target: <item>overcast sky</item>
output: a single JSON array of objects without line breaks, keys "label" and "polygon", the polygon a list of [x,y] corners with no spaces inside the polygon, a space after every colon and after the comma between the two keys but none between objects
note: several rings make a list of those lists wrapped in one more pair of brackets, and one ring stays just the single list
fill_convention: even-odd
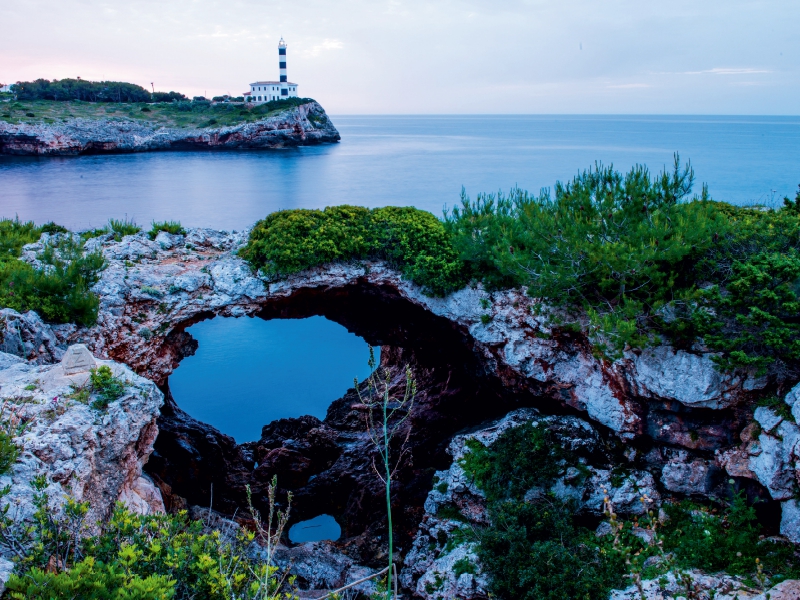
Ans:
[{"label": "overcast sky", "polygon": [[798,114],[800,105],[800,0],[444,0],[435,2],[419,0],[125,0],[1,0],[0,11],[0,82],[71,77],[123,80],[193,95],[241,94],[253,80],[278,79],[277,43],[282,34],[288,44],[288,79],[299,84],[300,95],[318,99],[332,114],[405,113],[611,113]]}]

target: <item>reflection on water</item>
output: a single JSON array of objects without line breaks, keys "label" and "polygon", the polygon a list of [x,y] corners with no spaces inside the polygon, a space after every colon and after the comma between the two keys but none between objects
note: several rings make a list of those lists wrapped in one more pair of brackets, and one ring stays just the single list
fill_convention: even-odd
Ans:
[{"label": "reflection on water", "polygon": [[590,116],[349,116],[332,118],[343,136],[340,144],[269,151],[213,152],[173,152],[62,158],[0,157],[0,216],[18,216],[42,223],[53,220],[74,229],[105,224],[108,218],[133,217],[141,224],[168,219],[180,220],[184,225],[241,230],[273,211],[292,208],[319,208],[336,204],[417,206],[440,216],[443,206],[457,204],[462,184],[470,195],[518,186],[537,192],[600,161],[626,171],[635,163],[647,164],[654,172],[671,163],[674,151],[693,162],[699,182],[708,182],[712,198],[737,203],[794,197],[800,170],[800,117]]},{"label": "reflection on water", "polygon": [[264,425],[276,419],[309,415],[324,418],[329,404],[352,387],[354,378],[363,379],[368,375],[368,346],[362,338],[350,333],[343,327],[322,317],[317,316],[303,319],[216,318],[193,325],[187,330],[200,342],[197,354],[184,359],[169,379],[170,388],[178,405],[195,418],[212,425],[241,443],[258,439]]},{"label": "reflection on water", "polygon": [[324,513],[312,519],[297,523],[290,528],[288,535],[291,542],[298,543],[311,542],[325,540],[337,540],[341,535],[341,529],[339,525],[333,517]]}]

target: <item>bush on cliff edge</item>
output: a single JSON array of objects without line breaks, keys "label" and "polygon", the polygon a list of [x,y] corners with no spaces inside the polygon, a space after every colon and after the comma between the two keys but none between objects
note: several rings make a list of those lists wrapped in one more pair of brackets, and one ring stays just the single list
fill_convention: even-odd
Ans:
[{"label": "bush on cliff edge", "polygon": [[695,177],[690,164],[682,166],[676,154],[674,167],[654,176],[641,165],[624,174],[599,164],[566,183],[557,182],[552,194],[546,189],[537,196],[516,188],[508,195],[481,194],[473,202],[462,192],[462,204],[440,220],[429,213],[412,208],[329,207],[324,210],[293,210],[274,213],[256,225],[241,255],[268,277],[280,277],[330,262],[384,258],[431,294],[443,295],[464,286],[469,280],[482,282],[489,290],[525,286],[529,294],[564,310],[556,317],[587,329],[598,353],[616,359],[626,347],[645,347],[667,336],[675,346],[688,348],[701,338],[709,348],[724,353],[718,362],[723,369],[742,367],[777,376],[778,383],[800,379],[800,322],[795,318],[800,306],[800,194],[780,209],[737,207],[710,199],[705,186],[699,196],[690,197]]},{"label": "bush on cliff edge", "polygon": [[46,321],[58,323],[72,322],[88,326],[96,322],[100,299],[89,290],[97,282],[99,271],[104,267],[104,259],[99,252],[83,255],[82,249],[70,238],[61,241],[58,249],[51,245],[39,256],[45,268],[38,269],[18,259],[23,245],[37,241],[43,232],[62,233],[67,229],[51,223],[38,227],[33,222],[22,222],[17,219],[0,219],[0,306],[14,309],[21,312],[34,310]]},{"label": "bush on cliff edge", "polygon": [[331,262],[382,259],[399,269],[404,276],[423,287],[428,294],[441,295],[465,285],[463,269],[441,221],[428,212],[409,207],[388,207],[373,209],[345,205],[318,210],[299,209],[276,212],[259,221],[251,232],[249,243],[238,253],[267,277],[283,277],[312,267]]}]

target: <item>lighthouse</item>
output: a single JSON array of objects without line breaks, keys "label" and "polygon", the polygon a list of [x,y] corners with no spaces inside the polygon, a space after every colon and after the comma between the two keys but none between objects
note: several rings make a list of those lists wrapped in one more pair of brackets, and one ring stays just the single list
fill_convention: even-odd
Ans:
[{"label": "lighthouse", "polygon": [[298,96],[297,89],[299,85],[288,81],[286,60],[287,56],[287,44],[281,36],[278,46],[279,70],[279,81],[257,81],[250,84],[250,91],[243,94],[247,102],[258,104]]},{"label": "lighthouse", "polygon": [[286,97],[288,94],[287,61],[286,63],[287,53],[287,45],[282,36],[278,44],[279,64],[279,68],[281,88],[281,96]]}]

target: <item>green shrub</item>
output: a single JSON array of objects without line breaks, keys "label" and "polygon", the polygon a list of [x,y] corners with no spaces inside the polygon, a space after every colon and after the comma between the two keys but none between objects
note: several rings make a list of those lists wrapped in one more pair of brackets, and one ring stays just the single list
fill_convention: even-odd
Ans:
[{"label": "green shrub", "polygon": [[[118,503],[109,518],[97,524],[100,533],[89,537],[85,520],[89,505],[69,499],[61,508],[52,504],[46,492],[48,482],[44,476],[37,476],[32,483],[35,511],[32,525],[22,526],[7,515],[7,508],[0,513],[0,541],[15,548],[18,563],[6,586],[8,597],[16,599],[49,600],[68,598],[131,600],[154,600],[164,598],[222,600],[294,600],[293,579],[283,574],[268,560],[261,560],[251,551],[256,535],[235,526],[215,530],[202,522],[189,520],[186,513],[137,515]],[[283,530],[285,515],[276,511],[279,522],[272,519],[265,524],[273,547]],[[267,534],[257,514],[252,512],[262,536]],[[0,498],[10,493],[7,488],[0,491]],[[270,501],[274,502],[274,485],[270,492]]]},{"label": "green shrub", "polygon": [[0,476],[4,475],[9,472],[19,456],[19,449],[13,441],[13,438],[6,431],[0,431]]},{"label": "green shrub", "polygon": [[185,230],[179,221],[167,221],[157,222],[153,220],[151,230],[147,233],[151,240],[154,240],[158,233],[162,231],[175,235],[185,235]]},{"label": "green shrub", "polygon": [[71,239],[60,242],[57,253],[54,245],[47,246],[39,258],[49,267],[39,270],[17,259],[23,244],[38,240],[41,231],[31,223],[23,223],[3,219],[0,223],[0,248],[6,259],[0,259],[0,306],[12,308],[21,312],[35,309],[45,321],[61,323],[73,322],[89,326],[96,322],[99,300],[89,289],[97,282],[105,261],[99,251],[84,256],[78,244]]},{"label": "green shrub", "polygon": [[129,235],[133,235],[141,231],[141,226],[137,225],[134,220],[125,218],[126,219],[110,219],[108,226],[115,235],[115,239],[119,240],[123,237]]},{"label": "green shrub", "polygon": [[156,288],[149,286],[142,286],[141,291],[143,293],[159,298],[164,296],[164,293],[160,290]]},{"label": "green shrub", "polygon": [[678,567],[696,568],[709,572],[723,571],[735,575],[755,576],[757,559],[761,565],[764,573],[773,584],[785,579],[800,577],[800,561],[791,544],[765,539],[753,506],[748,506],[743,493],[735,494],[730,505],[720,510],[686,501],[664,506],[670,520],[662,527],[662,537],[665,551],[674,553]]},{"label": "green shrub", "polygon": [[460,559],[453,564],[453,572],[456,578],[460,577],[460,575],[467,573],[472,574],[476,574],[477,570],[476,566],[472,561],[465,557],[465,558]]},{"label": "green shrub", "polygon": [[90,384],[93,392],[98,397],[92,404],[92,408],[105,409],[110,403],[115,401],[124,395],[126,387],[128,387],[129,383],[119,378],[114,376],[110,368],[106,364],[91,370],[90,377]]},{"label": "green shrub", "polygon": [[491,525],[478,532],[478,555],[484,568],[491,576],[492,592],[502,599],[577,599],[605,597],[610,589],[622,582],[625,571],[623,558],[611,552],[602,552],[592,532],[577,525],[573,518],[574,507],[544,493],[539,500],[523,502],[526,491],[536,487],[546,490],[563,467],[564,461],[576,463],[575,457],[563,450],[555,437],[545,425],[524,424],[506,431],[488,448],[475,440],[467,440],[468,451],[461,460],[461,465],[486,495]]},{"label": "green shrub", "polygon": [[383,259],[398,268],[404,276],[421,285],[428,293],[440,295],[463,285],[461,266],[454,253],[447,234],[441,222],[429,213],[412,208],[387,207],[370,210],[362,207],[338,206],[319,210],[302,209],[277,212],[258,222],[252,231],[247,245],[240,251],[240,255],[268,277],[284,277],[311,267],[333,262],[373,259]]},{"label": "green shrub", "polygon": [[61,233],[69,233],[69,230],[65,227],[64,227],[51,221],[40,227],[42,233],[54,234]]},{"label": "green shrub", "polygon": [[595,340],[613,353],[628,344],[639,345],[646,343],[636,319],[646,312],[656,310],[673,297],[673,290],[690,262],[712,244],[714,233],[724,234],[727,222],[704,196],[696,202],[684,202],[691,190],[694,175],[689,165],[681,169],[676,155],[674,170],[652,178],[645,167],[635,166],[626,176],[600,164],[564,184],[556,182],[553,197],[546,189],[538,197],[516,188],[508,195],[480,195],[473,203],[462,191],[462,204],[445,217],[448,230],[453,236],[453,242],[472,275],[493,287],[526,285],[531,296],[545,298],[549,303],[588,311],[602,336]]},{"label": "green shrub", "polygon": [[[729,506],[712,508],[687,501],[663,505],[670,519],[658,524],[652,512],[628,523],[619,523],[618,544],[609,536],[597,538],[594,532],[581,526],[574,517],[574,506],[547,493],[557,475],[568,465],[582,466],[572,453],[562,448],[553,434],[543,425],[525,424],[506,431],[488,448],[473,439],[467,442],[468,451],[461,460],[461,465],[486,495],[491,525],[477,530],[477,553],[484,571],[490,575],[493,594],[502,599],[590,599],[607,597],[609,589],[625,584],[626,557],[635,557],[630,567],[639,569],[648,557],[667,553],[675,558],[645,570],[646,577],[656,577],[668,568],[693,569],[756,577],[758,558],[764,574],[771,583],[800,576],[800,561],[792,545],[765,539],[752,506],[748,506],[742,493],[735,494]],[[661,546],[647,546],[631,531],[634,526],[656,528]],[[534,487],[543,491],[534,498],[524,501],[525,493]]]},{"label": "green shrub", "polygon": [[18,258],[24,245],[36,242],[41,236],[43,229],[36,226],[32,221],[22,222],[17,218],[13,219],[2,218],[0,221],[0,264],[5,261],[14,260]]},{"label": "green shrub", "polygon": [[38,79],[34,81],[18,82],[11,87],[19,100],[50,100],[61,101],[78,100],[94,102],[137,102],[150,101],[151,93],[141,86],[125,82],[108,81],[96,82],[86,80],[65,78],[61,80]]}]

